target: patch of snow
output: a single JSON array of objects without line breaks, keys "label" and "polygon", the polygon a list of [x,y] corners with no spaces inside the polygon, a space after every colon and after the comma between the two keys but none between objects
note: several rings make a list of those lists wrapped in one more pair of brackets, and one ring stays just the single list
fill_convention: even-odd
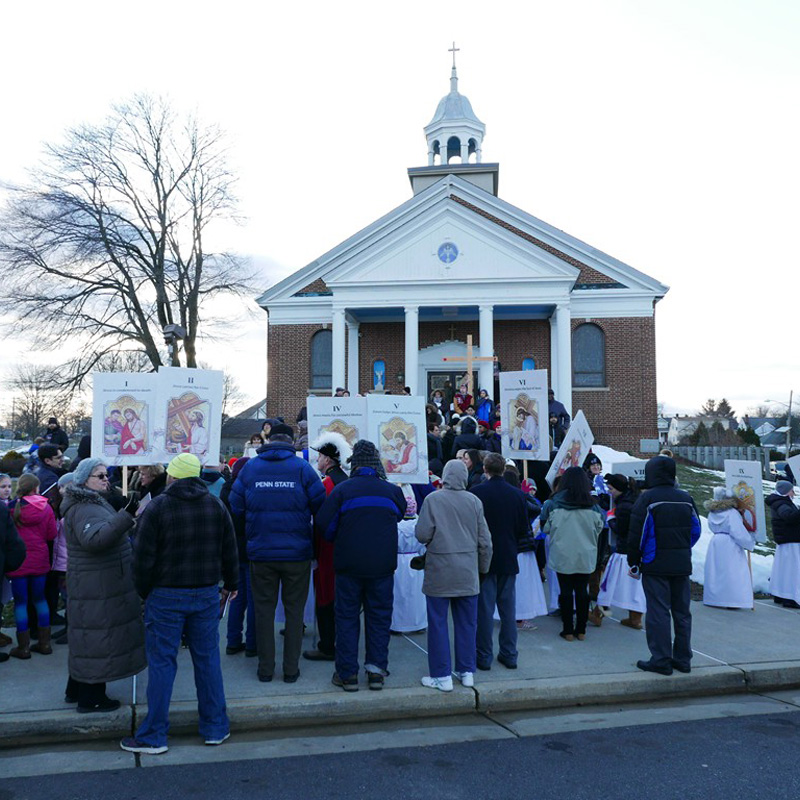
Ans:
[{"label": "patch of snow", "polygon": [[600,458],[603,463],[604,470],[607,470],[611,464],[624,462],[642,460],[627,453],[615,450],[609,447],[594,443],[591,448],[592,452]]}]

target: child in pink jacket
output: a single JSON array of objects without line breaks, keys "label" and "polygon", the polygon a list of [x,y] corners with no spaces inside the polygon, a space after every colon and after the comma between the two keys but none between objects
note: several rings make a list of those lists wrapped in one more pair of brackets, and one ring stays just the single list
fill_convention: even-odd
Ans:
[{"label": "child in pink jacket", "polygon": [[[31,658],[31,650],[47,655],[52,653],[49,610],[45,596],[46,575],[50,570],[50,556],[48,543],[55,539],[57,532],[55,516],[46,498],[37,494],[39,480],[34,474],[23,474],[18,481],[15,501],[11,512],[17,531],[25,543],[27,551],[25,560],[20,568],[8,574],[11,584],[15,607],[15,617],[17,629],[17,647],[9,651],[12,657],[26,659]],[[38,612],[39,642],[31,648],[28,614],[28,599],[30,595]]]}]

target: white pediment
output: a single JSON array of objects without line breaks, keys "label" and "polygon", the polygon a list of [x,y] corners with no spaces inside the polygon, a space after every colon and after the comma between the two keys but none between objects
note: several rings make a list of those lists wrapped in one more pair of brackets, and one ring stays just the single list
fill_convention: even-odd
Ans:
[{"label": "white pediment", "polygon": [[455,204],[444,201],[442,205],[424,217],[413,220],[378,240],[327,276],[325,281],[331,289],[366,283],[373,285],[405,283],[442,282],[485,282],[548,281],[573,282],[578,274],[578,270],[523,239]]}]

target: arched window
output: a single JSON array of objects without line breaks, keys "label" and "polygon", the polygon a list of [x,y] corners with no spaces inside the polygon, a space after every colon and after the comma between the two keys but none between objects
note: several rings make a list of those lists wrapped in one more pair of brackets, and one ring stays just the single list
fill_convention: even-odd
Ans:
[{"label": "arched window", "polygon": [[528,357],[523,359],[522,366],[522,371],[530,371],[535,370],[535,361],[532,357]]},{"label": "arched window", "polygon": [[605,362],[605,334],[599,326],[589,323],[577,326],[572,335],[573,387],[606,387]]},{"label": "arched window", "polygon": [[331,388],[332,376],[332,330],[320,330],[314,334],[311,340],[311,352],[310,389],[326,389]]}]

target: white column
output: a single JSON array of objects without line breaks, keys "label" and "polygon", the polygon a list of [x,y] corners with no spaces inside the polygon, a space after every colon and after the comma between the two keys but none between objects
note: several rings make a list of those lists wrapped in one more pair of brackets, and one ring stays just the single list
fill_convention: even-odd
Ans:
[{"label": "white column", "polygon": [[417,306],[405,307],[405,358],[404,375],[405,385],[410,387],[412,395],[416,395],[418,391],[419,349],[419,310]]},{"label": "white column", "polygon": [[469,146],[468,141],[465,143],[462,142],[460,146],[460,155],[462,163],[468,163],[469,159]]},{"label": "white column", "polygon": [[[479,340],[481,357],[489,357],[494,355],[493,324],[493,305],[480,305],[479,310]],[[491,399],[493,397],[494,381],[494,363],[480,361],[479,366],[479,386],[474,389],[476,397],[480,389],[486,389]]]},{"label": "white column", "polygon": [[332,394],[337,388],[345,386],[345,308],[338,309],[334,308],[332,314],[333,321],[332,328]]},{"label": "white column", "polygon": [[351,396],[354,397],[359,393],[359,323],[351,319],[347,319],[347,388]]},{"label": "white column", "polygon": [[570,415],[572,414],[572,363],[571,340],[571,317],[569,305],[565,303],[557,305],[556,318],[558,341],[558,364],[559,386],[556,392],[556,399],[563,403]]},{"label": "white column", "polygon": [[554,392],[558,392],[559,388],[558,375],[559,377],[558,362],[558,334],[556,322],[556,315],[557,309],[555,309],[549,319],[550,325],[550,365],[549,386]]}]

